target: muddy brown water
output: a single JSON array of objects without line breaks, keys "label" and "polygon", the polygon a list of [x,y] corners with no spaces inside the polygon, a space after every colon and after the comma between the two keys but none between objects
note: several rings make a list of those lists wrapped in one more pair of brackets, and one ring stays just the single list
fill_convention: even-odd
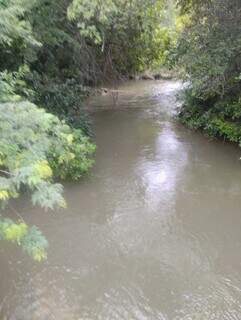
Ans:
[{"label": "muddy brown water", "polygon": [[170,81],[131,82],[124,84],[117,93],[95,98],[89,104],[94,124],[97,145],[96,164],[90,175],[78,183],[66,183],[65,194],[68,204],[68,210],[47,213],[33,207],[23,198],[17,205],[27,221],[40,227],[49,240],[48,260],[40,264],[35,263],[17,249],[8,244],[1,244],[0,255],[0,318],[10,320],[209,320],[226,320],[241,319],[241,169],[239,148],[219,141],[213,141],[199,134],[188,130],[172,119],[176,111],[175,95],[181,87],[180,82]]}]

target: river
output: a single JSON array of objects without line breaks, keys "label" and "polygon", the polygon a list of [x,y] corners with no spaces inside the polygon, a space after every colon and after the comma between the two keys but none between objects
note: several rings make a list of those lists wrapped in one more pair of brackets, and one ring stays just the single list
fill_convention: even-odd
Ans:
[{"label": "river", "polygon": [[93,98],[89,104],[95,132],[97,148],[96,164],[90,174],[79,183],[65,183],[65,196],[68,203],[68,210],[48,212],[33,207],[23,198],[16,204],[28,223],[35,224],[42,230],[49,240],[48,260],[43,263],[35,263],[18,249],[8,244],[1,244],[0,277],[0,320],[197,320],[226,320],[241,319],[241,176],[240,149],[233,145],[210,139],[187,129],[173,119],[177,106],[175,96],[182,84],[175,81],[140,81],[124,83],[119,89],[119,93]]}]

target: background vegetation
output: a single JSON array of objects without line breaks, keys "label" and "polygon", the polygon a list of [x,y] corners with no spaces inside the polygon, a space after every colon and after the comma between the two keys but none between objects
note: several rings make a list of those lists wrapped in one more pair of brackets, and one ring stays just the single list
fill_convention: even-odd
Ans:
[{"label": "background vegetation", "polygon": [[237,0],[207,0],[203,1],[195,0],[180,0],[179,3],[182,15],[188,17],[184,30],[180,35],[176,51],[176,63],[184,69],[184,79],[188,82],[188,86],[184,94],[184,106],[180,115],[181,120],[191,128],[204,130],[207,134],[241,144],[241,58],[240,54],[241,48],[241,35],[240,31],[241,11],[241,2]]}]

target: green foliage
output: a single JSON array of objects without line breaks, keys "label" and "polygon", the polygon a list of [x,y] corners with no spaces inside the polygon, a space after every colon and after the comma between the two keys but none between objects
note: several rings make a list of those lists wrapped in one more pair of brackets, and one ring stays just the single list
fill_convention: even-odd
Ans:
[{"label": "green foliage", "polygon": [[54,116],[26,101],[10,102],[0,104],[0,148],[1,164],[8,173],[8,178],[2,177],[2,189],[10,194],[19,192],[22,185],[31,189],[33,202],[40,205],[45,208],[53,208],[57,205],[64,206],[64,201],[61,195],[61,188],[58,184],[54,184],[47,182],[52,179],[53,174],[49,160],[53,165],[56,174],[64,177],[69,176],[73,178],[78,178],[91,166],[92,162],[88,157],[95,150],[88,138],[84,137],[81,130],[73,130],[67,125]]},{"label": "green foliage", "polygon": [[17,101],[21,100],[21,96],[25,96],[27,98],[32,98],[34,94],[32,90],[28,88],[27,84],[24,80],[25,75],[30,72],[29,71],[29,67],[27,65],[23,65],[19,67],[18,71],[13,72],[9,72],[5,71],[0,73],[0,102]]},{"label": "green foliage", "polygon": [[161,0],[149,0],[119,1],[111,0],[101,1],[99,0],[91,1],[74,0],[68,9],[68,17],[77,24],[81,36],[94,48],[96,61],[102,66],[101,70],[102,76],[107,77],[113,75],[118,75],[134,73],[145,69],[151,66],[153,62],[159,58],[161,49],[160,45],[165,43],[161,37],[161,32],[158,31],[162,29],[161,23],[163,20],[163,14],[165,7],[165,1]]},{"label": "green foliage", "polygon": [[76,180],[80,178],[84,174],[92,167],[93,163],[91,156],[95,150],[95,146],[89,142],[89,138],[83,135],[81,129],[76,129],[69,133],[63,133],[62,136],[64,140],[64,146],[65,150],[58,153],[55,151],[51,153],[50,161],[51,165],[55,172],[55,176],[59,177],[63,179],[70,178]]},{"label": "green foliage", "polygon": [[[0,203],[2,207],[6,206],[10,199],[18,197],[22,190],[31,194],[31,198],[34,205],[38,205],[46,209],[53,209],[56,207],[65,207],[66,205],[62,194],[63,190],[62,185],[53,182],[53,178],[56,177],[77,179],[86,172],[92,166],[93,162],[90,158],[95,149],[87,137],[84,136],[81,130],[71,129],[64,121],[60,121],[56,116],[48,113],[43,109],[38,108],[33,104],[27,101],[22,100],[20,96],[16,95],[12,85],[16,80],[13,75],[4,74],[0,83],[1,92],[0,109]],[[5,239],[22,246],[24,250],[33,256],[34,260],[39,260],[45,257],[46,242],[39,231],[35,228],[31,229],[27,227],[25,223],[17,224],[9,220],[4,219],[0,219],[1,238]],[[7,78],[10,82],[6,82]]]},{"label": "green foliage", "polygon": [[33,45],[39,45],[39,44],[32,35],[32,30],[31,26],[29,22],[23,19],[24,15],[31,10],[31,9],[35,1],[25,0],[1,0],[0,3],[0,43],[5,46],[8,45],[12,45],[15,40],[22,40],[26,43]]},{"label": "green foliage", "polygon": [[39,262],[46,258],[46,251],[48,244],[46,240],[43,236],[41,232],[35,227],[30,228],[23,222],[16,223],[9,219],[0,219],[0,240],[6,240],[18,245],[22,247],[25,252],[32,256],[34,260]]},{"label": "green foliage", "polygon": [[186,92],[184,100],[184,107],[181,114],[182,120],[190,126],[196,128],[200,127],[212,136],[216,136],[236,142],[240,142],[241,107],[240,98],[241,82],[240,78],[241,70],[241,62],[240,58],[241,42],[240,29],[239,25],[241,17],[241,2],[236,0],[226,1],[223,0],[205,1],[194,0],[196,1],[181,0],[182,12],[186,12],[189,16],[189,20],[179,40],[177,55],[179,59],[179,64],[185,68],[186,74],[185,80],[189,82],[189,88]]},{"label": "green foliage", "polygon": [[31,101],[36,104],[42,106],[47,110],[65,120],[69,124],[81,129],[90,136],[91,129],[87,113],[83,110],[84,100],[89,93],[89,85],[96,83],[97,73],[99,73],[99,67],[95,60],[94,53],[91,48],[87,46],[85,39],[80,36],[78,27],[68,20],[67,13],[68,7],[72,1],[61,0],[57,3],[53,0],[37,0],[31,11],[29,18],[33,29],[33,33],[36,38],[43,45],[36,50],[36,59],[30,63],[30,68],[31,72],[26,75],[25,79],[28,85],[35,93]]},{"label": "green foliage", "polygon": [[190,128],[195,130],[199,129],[202,130],[210,136],[215,137],[222,138],[222,139],[237,143],[241,145],[241,104],[236,102],[235,104],[223,103],[211,103],[211,107],[205,103],[208,103],[193,95],[191,89],[185,91],[184,96],[185,100],[185,104],[182,109],[179,116],[182,122]]},{"label": "green foliage", "polygon": [[87,113],[82,110],[84,104],[84,100],[90,93],[89,88],[78,83],[76,79],[67,79],[63,82],[58,80],[49,79],[45,82],[41,81],[41,79],[38,74],[34,73],[28,75],[26,80],[35,93],[31,100],[38,105],[42,105],[48,111],[56,115],[61,119],[63,119],[70,125],[76,128],[82,129],[82,130],[86,135],[90,136],[92,132],[91,127],[91,123]]},{"label": "green foliage", "polygon": [[118,7],[113,0],[107,0],[103,1],[97,0],[90,1],[86,0],[74,0],[71,4],[68,9],[68,18],[74,21],[78,20],[78,27],[80,31],[80,34],[84,37],[93,39],[96,44],[104,43],[106,34],[106,29],[110,28],[113,21],[115,15],[118,14]]}]

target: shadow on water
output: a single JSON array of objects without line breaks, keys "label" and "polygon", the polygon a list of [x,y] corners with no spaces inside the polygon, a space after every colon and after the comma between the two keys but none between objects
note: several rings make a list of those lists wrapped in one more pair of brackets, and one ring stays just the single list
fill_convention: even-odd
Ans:
[{"label": "shadow on water", "polygon": [[240,151],[233,146],[217,141],[212,141],[177,124],[172,119],[177,107],[175,96],[181,86],[180,82],[171,81],[127,82],[121,87],[114,108],[112,96],[94,98],[89,106],[94,122],[97,146],[96,165],[90,176],[79,183],[70,183],[65,186],[68,211],[47,213],[32,207],[24,200],[20,201],[19,208],[29,223],[37,224],[48,237],[50,244],[48,261],[42,264],[35,264],[13,247],[1,247],[1,269],[0,290],[2,318],[12,320],[46,320],[50,319],[67,320],[124,319],[149,320],[226,320],[240,319],[241,309],[241,188]]}]

